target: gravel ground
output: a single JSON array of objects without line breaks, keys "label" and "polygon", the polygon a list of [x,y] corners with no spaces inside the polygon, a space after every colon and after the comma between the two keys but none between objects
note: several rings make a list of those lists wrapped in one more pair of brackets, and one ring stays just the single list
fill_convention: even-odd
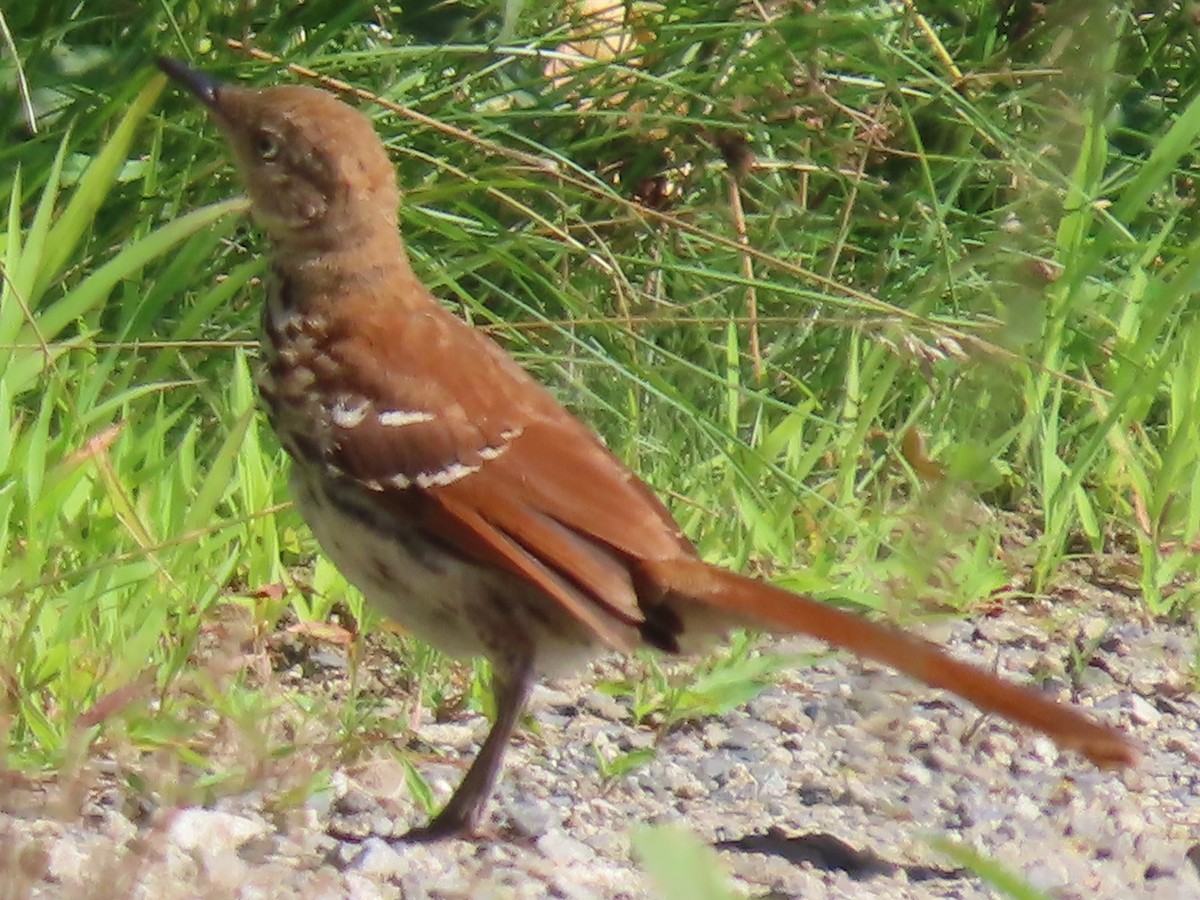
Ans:
[{"label": "gravel ground", "polygon": [[[404,766],[385,755],[335,772],[329,789],[280,812],[256,793],[223,798],[208,808],[159,808],[136,815],[104,789],[64,803],[62,786],[6,784],[0,817],[1,897],[526,897],[605,898],[654,896],[651,883],[630,852],[630,826],[645,823],[683,826],[717,849],[735,891],[761,897],[980,898],[997,895],[928,844],[933,835],[960,840],[1020,873],[1029,883],[1057,898],[1200,898],[1200,804],[1196,699],[1190,685],[1196,642],[1193,627],[1145,621],[1123,596],[1087,589],[1088,612],[1054,630],[1034,610],[936,628],[929,636],[986,665],[998,656],[1006,672],[1059,671],[1072,642],[1098,638],[1101,647],[1076,695],[1080,702],[1128,728],[1145,747],[1141,766],[1127,774],[1101,773],[1028,734],[1019,734],[889,672],[842,656],[822,656],[730,714],[677,727],[664,735],[633,725],[628,702],[595,691],[594,681],[626,672],[623,660],[602,660],[586,677],[541,687],[530,705],[539,728],[518,734],[484,840],[412,846],[388,841],[422,816],[408,796]],[[487,729],[482,716],[418,726],[415,745],[432,751],[420,768],[441,799],[448,795]],[[658,746],[650,762],[615,780],[601,778],[596,759]],[[793,639],[764,642],[764,650],[811,653],[815,645]]]}]

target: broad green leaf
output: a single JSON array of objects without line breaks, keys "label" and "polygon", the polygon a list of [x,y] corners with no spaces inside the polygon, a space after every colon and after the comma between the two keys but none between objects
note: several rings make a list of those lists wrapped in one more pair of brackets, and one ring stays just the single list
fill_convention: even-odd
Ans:
[{"label": "broad green leaf", "polygon": [[128,111],[117,126],[108,142],[95,158],[79,181],[66,208],[50,230],[39,272],[32,294],[36,299],[57,276],[70,258],[109,192],[128,156],[135,133],[142,120],[153,107],[167,80],[164,75],[155,75],[138,94]]},{"label": "broad green leaf", "polygon": [[184,531],[192,531],[208,523],[213,517],[217,507],[229,488],[237,458],[247,429],[257,410],[251,405],[238,416],[213,460],[211,467],[195,498],[184,523]]}]

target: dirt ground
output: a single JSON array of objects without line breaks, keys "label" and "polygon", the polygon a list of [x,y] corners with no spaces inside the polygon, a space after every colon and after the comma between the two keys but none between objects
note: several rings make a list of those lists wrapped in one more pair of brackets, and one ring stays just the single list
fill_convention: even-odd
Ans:
[{"label": "dirt ground", "polygon": [[[711,847],[734,894],[760,897],[975,898],[1002,896],[938,845],[943,838],[976,850],[1054,898],[1200,897],[1200,798],[1194,626],[1146,620],[1129,596],[1083,583],[1073,590],[1069,616],[1058,603],[925,629],[960,655],[1026,680],[1032,671],[1047,674],[1046,689],[1124,727],[1144,748],[1142,763],[1130,773],[1110,774],[894,674],[800,640],[764,639],[759,650],[805,659],[753,700],[726,714],[684,722],[666,730],[634,722],[632,697],[596,691],[597,682],[642,678],[644,662],[605,658],[579,677],[539,687],[531,704],[531,723],[519,732],[481,840],[411,845],[395,839],[426,814],[411,792],[413,766],[440,801],[451,791],[488,728],[485,717],[459,710],[384,734],[367,729],[355,760],[303,781],[264,764],[260,784],[249,771],[245,789],[199,802],[172,802],[162,784],[130,777],[130,760],[91,759],[74,778],[33,781],[10,772],[0,793],[0,897],[407,897],[531,897],[600,898],[664,896],[639,858],[639,825],[685,829]],[[336,690],[348,671],[336,648],[315,646],[276,654],[284,691]],[[381,651],[366,663],[377,692],[396,692],[395,662]],[[1072,686],[1061,675],[1070,650],[1090,643],[1099,649]],[[395,696],[379,712],[383,720],[413,718],[413,699]]]}]

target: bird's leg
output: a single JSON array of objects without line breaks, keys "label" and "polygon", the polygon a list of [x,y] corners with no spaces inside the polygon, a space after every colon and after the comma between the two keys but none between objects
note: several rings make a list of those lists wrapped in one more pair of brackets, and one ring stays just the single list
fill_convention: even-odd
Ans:
[{"label": "bird's leg", "polygon": [[496,702],[496,719],[479,752],[462,781],[444,808],[425,826],[412,829],[403,836],[402,841],[429,841],[458,836],[469,837],[480,821],[484,806],[492,791],[501,767],[505,751],[534,682],[532,653],[526,653],[513,665],[493,664],[493,690]]}]

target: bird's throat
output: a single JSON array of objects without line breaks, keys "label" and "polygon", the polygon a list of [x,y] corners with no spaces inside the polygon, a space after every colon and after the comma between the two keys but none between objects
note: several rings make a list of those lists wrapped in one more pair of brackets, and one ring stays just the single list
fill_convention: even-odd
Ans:
[{"label": "bird's throat", "polygon": [[347,292],[376,291],[383,285],[417,282],[404,244],[396,230],[382,228],[370,233],[320,242],[304,241],[274,240],[271,255],[272,267],[279,278],[294,286],[297,302],[306,307],[306,299],[334,296]]}]

